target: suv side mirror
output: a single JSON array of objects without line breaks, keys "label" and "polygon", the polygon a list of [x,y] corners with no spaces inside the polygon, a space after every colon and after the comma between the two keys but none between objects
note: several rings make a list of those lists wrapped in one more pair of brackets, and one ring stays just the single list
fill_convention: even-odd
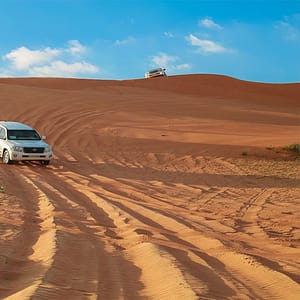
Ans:
[{"label": "suv side mirror", "polygon": [[41,136],[41,139],[44,140],[46,139],[46,136],[42,135],[44,136]]}]

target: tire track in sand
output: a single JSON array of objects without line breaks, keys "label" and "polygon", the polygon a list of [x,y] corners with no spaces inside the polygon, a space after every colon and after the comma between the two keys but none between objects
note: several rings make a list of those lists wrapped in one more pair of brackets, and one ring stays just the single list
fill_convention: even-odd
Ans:
[{"label": "tire track in sand", "polygon": [[[167,229],[171,232],[173,232],[172,228],[176,228],[176,232],[180,232],[179,238],[183,241],[192,245],[191,248],[201,249],[204,252],[210,251],[213,257],[218,257],[220,261],[223,261],[224,257],[231,257],[231,259],[226,259],[223,264],[232,270],[232,274],[236,274],[236,269],[240,268],[245,271],[243,273],[232,277],[229,281],[233,278],[245,277],[245,282],[250,281],[246,274],[251,273],[268,273],[273,278],[277,278],[275,282],[283,281],[287,283],[287,285],[295,289],[297,285],[293,284],[289,278],[284,275],[269,269],[265,266],[256,263],[255,266],[248,263],[249,260],[253,262],[253,257],[226,250],[218,241],[218,246],[215,247],[217,240],[210,239],[214,246],[204,247],[203,244],[209,245],[209,239],[205,239],[200,233],[194,231],[182,224],[178,224],[178,222],[174,220],[148,210],[144,206],[133,204],[131,200],[119,195],[118,191],[113,192],[109,192],[99,187],[96,187],[93,183],[93,189],[96,189],[98,197],[104,198],[106,202],[118,207],[118,210],[121,210],[122,214],[127,213],[126,219],[130,220],[130,222],[135,222],[131,220],[140,220],[141,224],[134,226],[134,231],[138,232],[141,227],[151,232],[151,227],[149,230],[149,225],[157,229],[157,225],[149,224],[145,223],[145,219],[149,218],[159,224],[161,228]],[[256,296],[261,297],[269,297],[279,294],[285,295],[283,291],[273,291],[273,288],[267,289],[265,288]],[[85,189],[85,193],[87,193],[87,189],[86,185],[82,186],[76,179],[72,182],[72,177],[77,178],[76,174],[71,174],[70,172],[68,181],[78,190],[82,190]],[[98,177],[99,185],[103,186],[108,179]],[[251,291],[251,285],[256,286],[256,282],[252,278],[248,287],[248,291]],[[143,217],[138,217],[133,211],[141,213],[143,211]],[[269,281],[265,279],[265,286],[268,286]],[[215,255],[220,252],[221,253],[225,253],[228,255]],[[238,279],[234,285],[241,285]],[[110,205],[106,203],[107,209],[111,209]],[[116,219],[119,214],[118,214],[112,218]],[[166,223],[162,221],[166,219]],[[117,235],[121,235],[119,231]],[[103,200],[102,201],[102,205],[104,205]],[[114,199],[113,201],[108,199]],[[262,282],[264,281],[262,277]]]},{"label": "tire track in sand", "polygon": [[[75,299],[91,299],[99,297],[106,299],[126,298],[135,299],[139,297],[138,293],[142,286],[138,279],[140,272],[131,262],[123,258],[120,246],[116,247],[115,240],[120,237],[112,234],[111,228],[114,224],[101,208],[97,208],[89,199],[86,195],[71,188],[66,181],[63,187],[60,182],[53,180],[52,176],[47,176],[47,170],[43,170],[39,172],[29,170],[29,176],[41,190],[48,194],[55,203],[57,217],[56,222],[58,234],[58,246],[53,264],[47,273],[35,295],[39,299],[59,299],[65,297]],[[65,274],[65,269],[73,271],[68,275]],[[41,179],[47,177],[47,182]]]},{"label": "tire track in sand", "polygon": [[[37,194],[38,209],[37,212],[37,219],[40,220],[39,225],[40,229],[38,239],[32,247],[32,254],[27,258],[31,261],[41,266],[37,269],[33,276],[29,271],[26,287],[23,287],[13,294],[5,298],[5,299],[9,300],[20,299],[20,298],[24,299],[32,297],[35,293],[41,283],[43,278],[50,267],[51,267],[56,250],[56,240],[57,234],[55,226],[54,215],[54,207],[51,202],[48,198],[46,194],[39,190],[37,187],[29,178],[19,174],[22,180],[28,184]],[[23,273],[22,276],[26,277],[26,270],[24,275]],[[18,283],[15,284],[18,286]],[[22,284],[23,286],[26,284]]]}]

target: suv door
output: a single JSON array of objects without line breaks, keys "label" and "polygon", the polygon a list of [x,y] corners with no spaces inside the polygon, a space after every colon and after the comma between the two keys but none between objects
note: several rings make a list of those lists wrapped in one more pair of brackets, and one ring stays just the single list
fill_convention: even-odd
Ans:
[{"label": "suv door", "polygon": [[3,146],[6,134],[5,133],[5,129],[2,127],[0,127],[0,157],[2,157],[3,150]]}]

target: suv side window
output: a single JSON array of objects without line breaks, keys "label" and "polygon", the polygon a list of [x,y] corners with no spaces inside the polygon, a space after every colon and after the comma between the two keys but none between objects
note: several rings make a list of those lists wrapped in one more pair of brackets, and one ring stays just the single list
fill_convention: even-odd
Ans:
[{"label": "suv side window", "polygon": [[1,126],[0,128],[0,139],[4,139],[5,137],[5,131]]}]

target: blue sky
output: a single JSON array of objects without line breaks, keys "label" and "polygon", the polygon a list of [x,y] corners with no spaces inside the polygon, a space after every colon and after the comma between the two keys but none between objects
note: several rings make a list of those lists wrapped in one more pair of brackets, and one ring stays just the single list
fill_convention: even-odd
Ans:
[{"label": "blue sky", "polygon": [[187,74],[222,74],[245,80],[264,82],[300,82],[300,0],[143,0],[0,0],[0,77],[47,76],[110,79],[123,79],[142,78],[147,70],[157,67],[165,67],[168,75]]}]

